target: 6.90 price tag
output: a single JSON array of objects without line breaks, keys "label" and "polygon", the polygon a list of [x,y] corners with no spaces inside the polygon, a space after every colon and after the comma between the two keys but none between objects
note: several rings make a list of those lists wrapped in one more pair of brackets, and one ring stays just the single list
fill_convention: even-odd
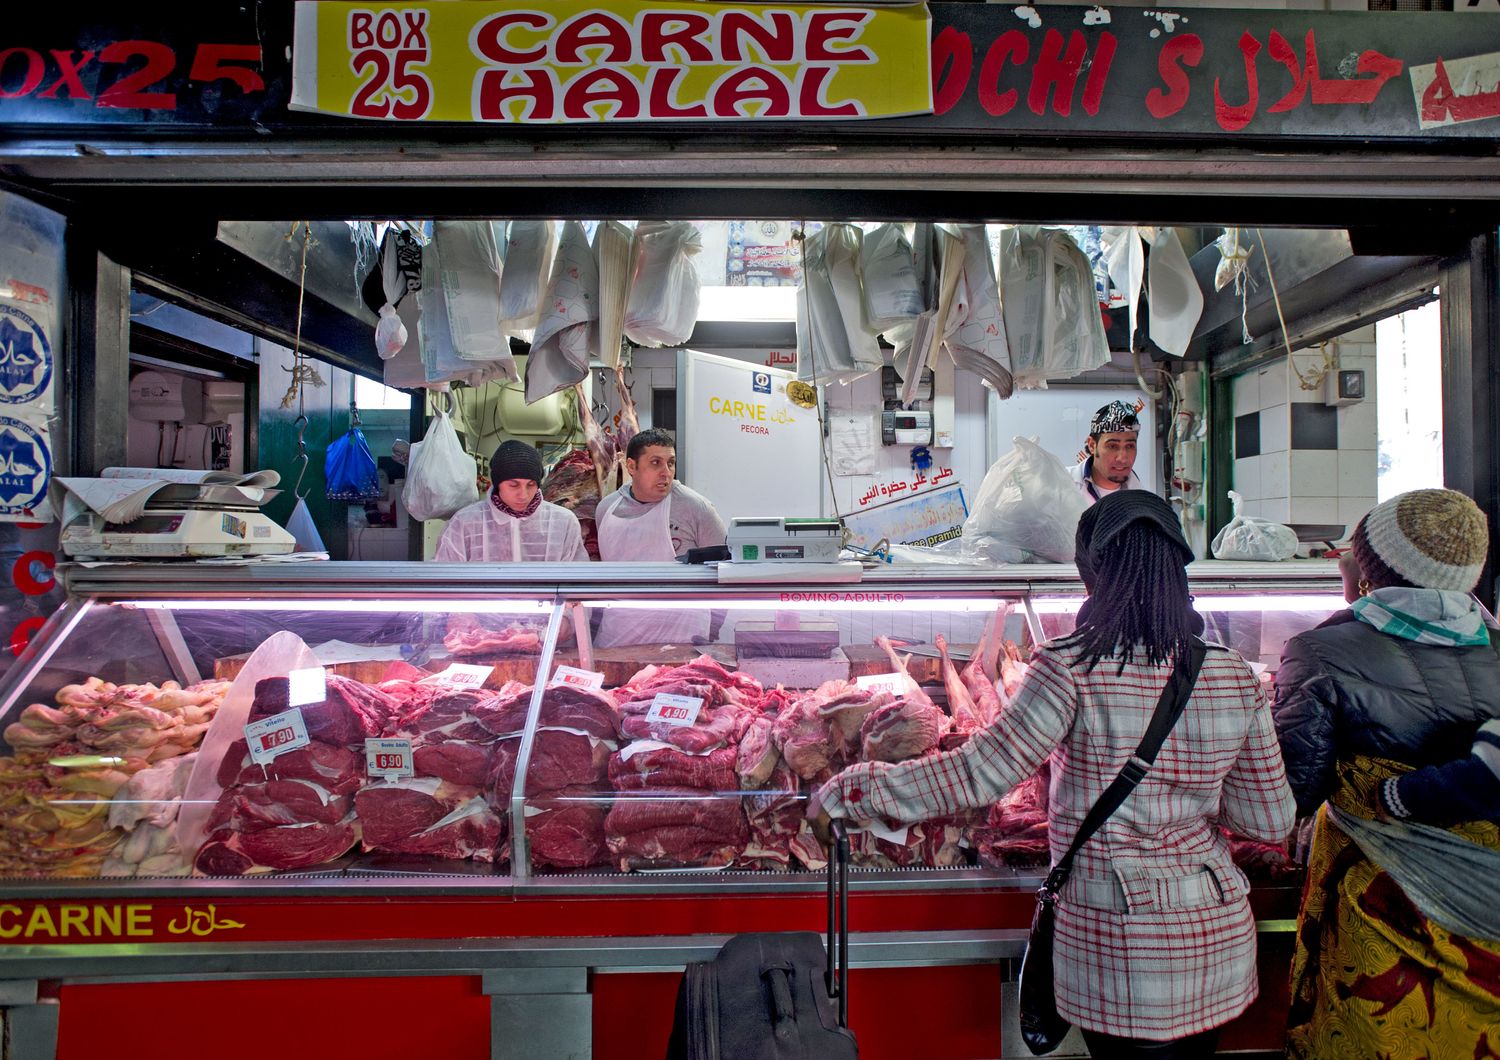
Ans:
[{"label": "6.90 price tag", "polygon": [[373,778],[394,779],[414,776],[413,748],[410,739],[391,739],[371,738],[365,740],[367,774]]},{"label": "6.90 price tag", "polygon": [[654,698],[646,716],[646,721],[657,721],[676,726],[689,726],[693,725],[705,701],[700,698],[658,693]]},{"label": "6.90 price tag", "polygon": [[267,764],[282,754],[307,746],[310,742],[301,710],[294,707],[278,714],[246,725],[244,731],[252,761],[261,765]]}]

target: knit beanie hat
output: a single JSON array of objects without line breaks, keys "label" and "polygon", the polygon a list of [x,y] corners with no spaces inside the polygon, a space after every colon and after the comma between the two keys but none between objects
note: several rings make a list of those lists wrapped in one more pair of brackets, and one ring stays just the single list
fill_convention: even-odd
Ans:
[{"label": "knit beanie hat", "polygon": [[1144,523],[1154,532],[1176,547],[1185,566],[1196,558],[1183,534],[1178,516],[1170,504],[1155,494],[1145,490],[1120,489],[1107,494],[1082,514],[1075,536],[1075,560],[1082,578],[1090,589],[1095,581],[1095,572],[1103,563],[1122,531],[1137,523]]},{"label": "knit beanie hat", "polygon": [[1406,492],[1373,508],[1358,524],[1352,538],[1352,547],[1362,575],[1377,587],[1405,584],[1423,588],[1469,592],[1478,580],[1489,549],[1487,517],[1469,497],[1447,489],[1425,489]]},{"label": "knit beanie hat", "polygon": [[491,480],[495,484],[514,479],[530,479],[540,484],[543,477],[543,466],[540,454],[534,447],[517,440],[507,440],[498,447],[490,460]]}]

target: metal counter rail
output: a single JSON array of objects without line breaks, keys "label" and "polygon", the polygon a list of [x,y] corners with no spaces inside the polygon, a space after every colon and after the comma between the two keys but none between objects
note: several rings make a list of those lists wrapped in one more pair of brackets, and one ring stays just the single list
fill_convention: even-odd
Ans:
[{"label": "metal counter rail", "polygon": [[[719,585],[714,568],[675,564],[541,564],[489,565],[418,563],[318,562],[298,564],[264,563],[239,566],[145,563],[89,566],[73,563],[60,565],[57,572],[70,596],[114,599],[187,597],[366,598],[373,596],[458,597],[486,594],[578,597],[593,595],[656,596],[710,591],[741,598],[778,594],[785,590],[836,593],[868,591],[1010,593],[1020,592],[1081,594],[1083,587],[1073,564],[891,567],[867,570],[860,582],[844,584],[803,583],[793,579],[778,583]],[[1336,565],[1327,560],[1294,560],[1276,563],[1201,561],[1188,566],[1190,582],[1195,591],[1326,591],[1339,585]]]}]

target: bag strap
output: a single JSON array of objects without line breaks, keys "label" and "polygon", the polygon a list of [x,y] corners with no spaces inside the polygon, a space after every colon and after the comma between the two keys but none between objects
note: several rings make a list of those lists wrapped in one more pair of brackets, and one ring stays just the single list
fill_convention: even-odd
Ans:
[{"label": "bag strap", "polygon": [[1188,652],[1179,657],[1157,703],[1153,716],[1139,745],[1119,774],[1105,790],[1087,814],[1069,848],[1049,873],[1041,889],[1043,896],[1055,897],[1070,876],[1075,858],[1080,849],[1121,805],[1148,772],[1167,736],[1181,715],[1200,674],[1207,648],[1201,638],[1194,637]]}]

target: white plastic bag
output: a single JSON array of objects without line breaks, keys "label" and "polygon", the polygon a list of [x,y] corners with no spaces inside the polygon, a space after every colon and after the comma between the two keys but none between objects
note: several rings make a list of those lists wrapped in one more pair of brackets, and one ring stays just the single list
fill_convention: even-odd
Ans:
[{"label": "white plastic bag", "polygon": [[635,269],[629,292],[623,324],[625,335],[634,343],[644,346],[679,346],[687,341],[696,325],[700,295],[701,281],[690,259],[702,250],[701,236],[695,226],[686,221],[640,222],[635,231]]},{"label": "white plastic bag", "polygon": [[416,520],[445,519],[479,499],[475,461],[464,449],[447,414],[439,411],[421,442],[411,446],[406,483],[401,497],[410,516]]},{"label": "white plastic bag", "polygon": [[408,337],[401,349],[383,363],[383,380],[386,386],[398,389],[410,389],[426,387],[427,382],[422,350],[421,330],[420,292],[413,292],[401,300],[396,311],[406,330]]},{"label": "white plastic bag", "polygon": [[285,527],[295,539],[295,552],[325,552],[326,548],[304,498],[299,497]]},{"label": "white plastic bag", "polygon": [[1021,225],[1001,232],[999,274],[1004,320],[1016,386],[1023,388],[1045,388],[1047,381],[1065,379],[1102,366],[1109,361],[1108,345],[1098,305],[1091,262],[1065,231]]},{"label": "white plastic bag", "polygon": [[599,281],[598,264],[580,222],[571,220],[565,223],[542,315],[537,325],[526,366],[525,398],[527,405],[581,382],[587,377],[589,360],[595,341],[594,334],[599,311]]},{"label": "white plastic bag", "polygon": [[511,357],[508,336],[502,331],[500,294],[504,247],[496,244],[492,223],[488,221],[437,221],[434,226],[433,249],[437,252],[441,285],[454,350],[463,360],[488,362]]},{"label": "white plastic bag", "polygon": [[962,530],[963,551],[976,560],[1005,563],[1030,562],[1072,562],[1078,521],[1087,506],[1066,468],[1056,457],[1040,447],[1035,438],[1014,437],[1012,451],[998,460],[987,472]]},{"label": "white plastic bag", "polygon": [[1215,537],[1211,545],[1211,553],[1219,560],[1280,561],[1292,558],[1296,552],[1299,544],[1296,532],[1287,526],[1268,520],[1243,514],[1243,498],[1235,491],[1229,491],[1228,495],[1233,505],[1233,517]]},{"label": "white plastic bag", "polygon": [[916,317],[924,308],[915,270],[914,253],[901,225],[889,222],[864,235],[860,255],[866,313],[869,326],[878,334]]},{"label": "white plastic bag", "polygon": [[[511,221],[506,230],[505,268],[500,287],[502,329],[510,334],[529,339],[529,335],[522,334],[536,327],[541,311],[541,298],[551,273],[557,235],[554,221]],[[496,223],[497,239],[500,225]]]},{"label": "white plastic bag", "polygon": [[1186,352],[1204,308],[1204,297],[1175,228],[1158,228],[1147,263],[1148,275],[1149,334],[1152,342],[1171,355],[1182,357]]},{"label": "white plastic bag", "polygon": [[447,300],[442,288],[441,266],[435,241],[423,254],[422,287],[418,294],[420,314],[419,325],[420,347],[424,370],[425,385],[429,387],[459,381],[478,387],[494,377],[514,381],[519,379],[519,373],[507,342],[503,354],[492,360],[480,361],[468,360],[460,355],[455,345],[447,309]]},{"label": "white plastic bag", "polygon": [[962,264],[953,302],[945,327],[945,343],[956,365],[974,373],[1003,399],[1010,397],[1014,389],[1010,352],[1005,331],[996,276],[984,225],[959,225],[954,233],[962,243],[956,247],[952,240],[943,240],[944,253],[962,253]]},{"label": "white plastic bag", "polygon": [[400,270],[397,252],[398,235],[394,229],[388,229],[381,244],[379,265],[384,303],[379,307],[375,338],[377,353],[382,360],[389,360],[401,351],[408,339],[408,329],[398,314],[396,306],[407,292],[405,275]]},{"label": "white plastic bag", "polygon": [[883,367],[884,360],[874,331],[866,317],[860,259],[862,231],[850,223],[829,224],[806,240],[804,279],[798,291],[797,367],[798,380],[823,384],[835,382],[846,383]]}]

